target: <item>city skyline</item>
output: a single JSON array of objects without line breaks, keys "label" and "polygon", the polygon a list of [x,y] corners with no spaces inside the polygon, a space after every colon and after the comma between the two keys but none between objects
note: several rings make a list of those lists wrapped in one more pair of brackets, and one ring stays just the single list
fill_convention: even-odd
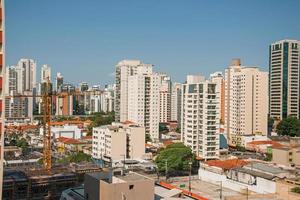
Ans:
[{"label": "city skyline", "polygon": [[[6,2],[7,27],[7,65],[13,65],[21,58],[31,58],[36,60],[39,70],[44,63],[52,67],[54,73],[59,72],[66,75],[66,82],[76,83],[87,81],[91,84],[98,84],[113,83],[115,66],[122,59],[138,59],[155,65],[157,71],[164,72],[170,75],[174,81],[183,82],[187,74],[202,74],[206,76],[215,71],[221,71],[229,65],[231,59],[237,57],[241,58],[247,66],[257,66],[266,72],[268,68],[268,47],[272,42],[284,39],[299,39],[299,26],[297,26],[297,8],[300,2],[292,1],[287,5],[279,1],[251,1],[251,3],[242,3],[231,1],[221,2],[217,4],[208,2],[195,2],[181,3],[177,1],[151,2],[141,2],[133,1],[117,4],[92,1],[87,4],[83,2],[73,4],[69,1],[38,2],[33,0],[23,2],[10,1]],[[284,16],[281,10],[290,10]],[[281,26],[281,31],[276,30]],[[260,9],[255,9],[258,5]]]}]

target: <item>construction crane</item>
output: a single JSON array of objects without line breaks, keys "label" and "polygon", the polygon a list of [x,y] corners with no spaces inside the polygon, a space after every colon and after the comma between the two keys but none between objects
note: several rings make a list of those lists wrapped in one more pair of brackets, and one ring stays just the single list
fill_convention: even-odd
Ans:
[{"label": "construction crane", "polygon": [[42,102],[43,120],[42,127],[43,125],[43,167],[46,171],[50,171],[52,166],[51,153],[51,115],[52,97],[58,95],[53,94],[52,91],[52,87],[50,81],[48,80],[47,82],[43,83],[42,88],[42,94],[40,95],[26,95],[18,94],[10,96],[6,96],[6,98],[23,98],[38,97],[42,98]]},{"label": "construction crane", "polygon": [[[42,83],[42,91],[41,95],[26,95],[18,94],[10,96],[6,96],[6,98],[23,98],[38,97],[42,99],[43,123],[42,122],[43,132],[43,166],[44,170],[50,172],[52,167],[52,157],[51,136],[51,125],[52,97],[65,98],[63,97],[70,96],[76,96],[79,94],[65,94],[67,93],[62,94],[54,93],[52,90],[52,85],[49,79],[46,82]],[[89,93],[97,94],[96,93],[95,91],[89,91]]]}]

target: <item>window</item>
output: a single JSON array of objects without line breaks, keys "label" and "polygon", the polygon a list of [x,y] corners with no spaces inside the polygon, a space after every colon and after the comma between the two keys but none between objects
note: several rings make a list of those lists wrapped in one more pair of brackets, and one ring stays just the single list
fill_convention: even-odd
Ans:
[{"label": "window", "polygon": [[129,185],[129,189],[132,190],[134,187],[134,185]]}]

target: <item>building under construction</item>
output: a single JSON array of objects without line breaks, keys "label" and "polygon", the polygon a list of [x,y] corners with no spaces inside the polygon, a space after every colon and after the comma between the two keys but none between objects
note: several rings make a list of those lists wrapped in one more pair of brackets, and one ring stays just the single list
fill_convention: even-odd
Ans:
[{"label": "building under construction", "polygon": [[43,169],[8,169],[4,171],[3,184],[3,200],[27,200],[50,199],[59,199],[62,191],[72,187],[78,186],[83,183],[82,177],[83,173],[88,172],[96,172],[101,170],[100,168],[90,164],[84,165],[76,165],[62,167],[62,166],[52,168],[51,172],[46,171]]}]

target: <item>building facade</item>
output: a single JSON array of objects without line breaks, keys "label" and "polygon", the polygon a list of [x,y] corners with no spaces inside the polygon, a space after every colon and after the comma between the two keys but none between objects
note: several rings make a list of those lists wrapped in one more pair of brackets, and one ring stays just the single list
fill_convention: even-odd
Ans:
[{"label": "building facade", "polygon": [[159,91],[160,99],[160,108],[159,110],[160,122],[169,122],[171,119],[171,78],[168,76],[164,74],[161,75],[160,92]]},{"label": "building facade", "polygon": [[173,85],[172,83],[171,100],[171,121],[177,121],[180,126],[181,110],[181,103],[182,89],[182,84],[180,83],[174,83]]},{"label": "building facade", "polygon": [[0,44],[1,42],[0,49],[0,69],[1,67],[0,74],[0,101],[0,114],[1,118],[0,123],[0,146],[1,144],[0,153],[0,163],[1,161],[0,170],[0,199],[2,199],[3,173],[3,169],[4,151],[4,117],[5,119],[4,112],[3,112],[5,108],[4,101],[4,95],[5,95],[4,91],[3,91],[6,86],[5,85],[5,35],[5,25],[4,0],[1,0],[0,3]]},{"label": "building facade", "polygon": [[160,104],[160,74],[156,73],[144,75],[140,74],[128,77],[128,120],[138,124],[139,125],[145,127],[146,134],[149,134],[153,141],[157,141],[159,140]]},{"label": "building facade", "polygon": [[300,104],[299,100],[300,96],[299,92],[300,88],[300,81],[299,77],[300,69],[300,41],[294,40],[283,40],[272,43],[269,48],[269,102],[270,106],[269,110],[270,116],[276,120],[280,120],[289,116],[293,116],[299,118],[300,114]]},{"label": "building facade", "polygon": [[181,139],[184,144],[192,149],[193,152],[198,156],[204,159],[215,159],[219,157],[219,144],[220,112],[219,114],[220,100],[219,93],[217,84],[210,81],[205,80],[205,78],[201,76],[187,76],[187,82],[183,85],[182,96]]},{"label": "building facade", "polygon": [[115,115],[116,121],[123,122],[127,120],[128,120],[128,78],[131,76],[140,74],[147,74],[152,73],[153,64],[145,64],[138,60],[124,60],[119,62],[116,66],[116,86],[115,107]]},{"label": "building facade", "polygon": [[92,156],[94,159],[103,161],[108,162],[113,162],[122,160],[127,159],[136,159],[141,158],[145,153],[145,131],[144,127],[138,126],[133,124],[113,123],[111,125],[107,125],[93,128],[93,133]]},{"label": "building facade", "polygon": [[223,72],[216,72],[210,75],[210,80],[218,85],[220,93],[220,120],[221,124],[224,124],[225,116],[225,84],[224,77],[222,73]]},{"label": "building facade", "polygon": [[233,61],[230,67],[225,70],[225,119],[224,128],[230,144],[235,145],[240,145],[241,141],[241,135],[267,135],[268,109],[268,72],[261,72],[257,67],[242,67],[239,59]]}]

